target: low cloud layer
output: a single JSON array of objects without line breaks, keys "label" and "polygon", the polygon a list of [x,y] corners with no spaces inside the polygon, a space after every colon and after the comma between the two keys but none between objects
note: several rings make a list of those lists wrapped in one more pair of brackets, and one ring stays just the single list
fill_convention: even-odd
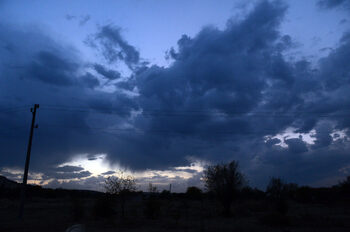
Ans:
[{"label": "low cloud layer", "polygon": [[[88,44],[105,59],[100,63],[95,61],[87,64],[79,58],[79,53],[59,41],[55,41],[43,32],[32,28],[26,31],[0,23],[0,125],[3,130],[0,135],[0,162],[2,166],[22,166],[30,117],[27,107],[15,108],[39,103],[38,118],[39,127],[35,132],[31,170],[48,174],[49,168],[68,161],[73,155],[107,153],[109,161],[134,170],[158,169],[162,170],[188,164],[189,157],[215,162],[238,160],[251,183],[256,186],[263,186],[270,176],[279,176],[289,181],[305,184],[319,182],[330,177],[340,177],[345,174],[338,170],[350,165],[349,129],[350,85],[350,36],[346,33],[328,56],[321,59],[315,64],[305,58],[294,61],[287,60],[284,54],[293,49],[292,35],[282,34],[280,28],[288,8],[282,1],[260,1],[246,17],[239,21],[232,19],[228,20],[226,28],[205,27],[195,36],[184,35],[178,40],[176,48],[168,48],[172,63],[168,68],[145,63],[137,49],[124,39],[119,28],[112,25],[100,26],[97,32],[88,38]],[[66,171],[75,167],[61,167],[61,178],[87,177],[92,174],[84,170]],[[275,138],[290,128],[294,128],[297,137]],[[123,76],[117,68],[119,63],[123,63],[130,70],[131,76]],[[306,141],[304,134],[312,134],[314,142]],[[327,1],[320,1],[321,6],[332,7]]]}]

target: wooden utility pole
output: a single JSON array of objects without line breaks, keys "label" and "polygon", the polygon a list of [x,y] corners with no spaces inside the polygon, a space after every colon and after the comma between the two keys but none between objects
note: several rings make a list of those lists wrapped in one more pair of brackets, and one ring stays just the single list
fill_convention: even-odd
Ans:
[{"label": "wooden utility pole", "polygon": [[39,108],[39,104],[35,104],[34,107],[35,108],[31,108],[32,116],[32,120],[30,132],[26,158],[25,165],[24,173],[23,177],[23,181],[21,191],[20,205],[19,214],[19,218],[21,219],[23,215],[24,204],[25,202],[25,197],[27,181],[29,166],[32,143],[32,140],[33,136],[34,128],[38,128],[38,125],[35,125],[36,110]]}]

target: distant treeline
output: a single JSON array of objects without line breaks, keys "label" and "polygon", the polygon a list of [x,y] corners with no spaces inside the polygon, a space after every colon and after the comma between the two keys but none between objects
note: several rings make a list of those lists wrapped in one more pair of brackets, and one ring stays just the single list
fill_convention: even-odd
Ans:
[{"label": "distant treeline", "polygon": [[[347,180],[343,182],[331,187],[314,188],[306,186],[302,186],[300,187],[295,184],[284,184],[282,181],[282,186],[278,186],[277,192],[285,198],[302,203],[321,203],[334,202],[348,200],[350,201],[350,185]],[[98,198],[111,195],[106,193],[96,191],[84,190],[73,190],[57,188],[57,189],[44,188],[36,185],[28,185],[26,191],[27,197],[30,198],[34,197],[45,198]],[[146,198],[150,196],[163,199],[174,198],[196,200],[200,200],[204,198],[211,199],[215,198],[214,194],[210,192],[204,192],[200,189],[196,187],[189,187],[185,193],[171,193],[166,190],[159,192],[152,193],[139,191],[126,193],[131,197],[139,197]],[[235,199],[267,199],[273,197],[269,190],[264,191],[246,186],[239,191]],[[14,188],[8,188],[0,185],[0,198],[16,199],[19,198],[21,189],[21,184],[19,184]]]},{"label": "distant treeline", "polygon": [[[42,188],[41,186],[33,185],[27,185],[26,192],[26,194],[28,198],[32,197],[49,198],[56,198],[73,197],[92,198],[99,197],[104,195],[104,193],[95,191],[83,190],[73,190],[57,188],[58,189]],[[0,186],[0,198],[4,198],[15,199],[20,198],[21,186],[19,183],[17,188],[5,188],[7,187]]]}]

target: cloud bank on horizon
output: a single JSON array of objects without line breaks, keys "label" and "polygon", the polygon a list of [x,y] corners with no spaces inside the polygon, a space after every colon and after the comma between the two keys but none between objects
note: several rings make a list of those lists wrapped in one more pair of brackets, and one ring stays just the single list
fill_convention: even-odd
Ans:
[{"label": "cloud bank on horizon", "polygon": [[[169,48],[168,57],[173,62],[167,67],[148,63],[136,48],[123,38],[120,28],[111,23],[101,26],[86,39],[86,45],[99,54],[101,60],[86,62],[75,47],[56,41],[39,28],[14,26],[4,22],[0,23],[0,141],[0,166],[3,174],[11,175],[6,169],[22,167],[30,117],[27,106],[36,103],[40,104],[38,115],[39,128],[35,133],[30,170],[42,174],[41,180],[64,179],[83,179],[90,187],[102,180],[83,168],[62,164],[66,163],[78,154],[107,154],[108,161],[134,171],[165,170],[188,165],[191,161],[224,162],[234,159],[239,161],[242,169],[252,185],[262,187],[271,176],[277,176],[301,184],[320,184],[333,183],[350,172],[350,63],[350,37],[348,33],[344,34],[336,47],[332,48],[328,55],[314,63],[306,58],[289,59],[286,54],[296,46],[292,35],[282,34],[280,28],[289,7],[282,1],[264,1],[258,1],[253,9],[242,19],[229,19],[224,30],[209,25],[192,37],[184,35],[177,41],[177,48]],[[320,8],[348,7],[349,1],[323,1],[318,4]],[[199,173],[190,169],[189,173],[196,172],[191,181],[199,181]],[[169,178],[173,181],[181,181],[177,176]],[[164,179],[164,175],[153,178]]]}]

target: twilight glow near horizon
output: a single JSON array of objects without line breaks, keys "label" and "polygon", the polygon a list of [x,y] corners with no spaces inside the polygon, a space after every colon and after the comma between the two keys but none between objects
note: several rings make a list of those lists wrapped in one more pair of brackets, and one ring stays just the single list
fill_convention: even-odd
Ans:
[{"label": "twilight glow near horizon", "polygon": [[36,116],[39,128],[35,129],[30,167],[29,182],[49,187],[56,187],[100,190],[105,177],[123,172],[135,176],[140,190],[151,183],[162,189],[172,184],[174,191],[183,191],[189,186],[203,187],[201,180],[202,172],[206,165],[237,160],[250,185],[264,189],[270,177],[274,176],[300,185],[329,186],[337,183],[350,173],[350,12],[350,1],[312,0],[211,0],[173,1],[169,0],[73,1],[18,1],[0,0],[0,174],[12,180],[21,181],[31,117],[30,108],[33,104],[41,104]]}]

